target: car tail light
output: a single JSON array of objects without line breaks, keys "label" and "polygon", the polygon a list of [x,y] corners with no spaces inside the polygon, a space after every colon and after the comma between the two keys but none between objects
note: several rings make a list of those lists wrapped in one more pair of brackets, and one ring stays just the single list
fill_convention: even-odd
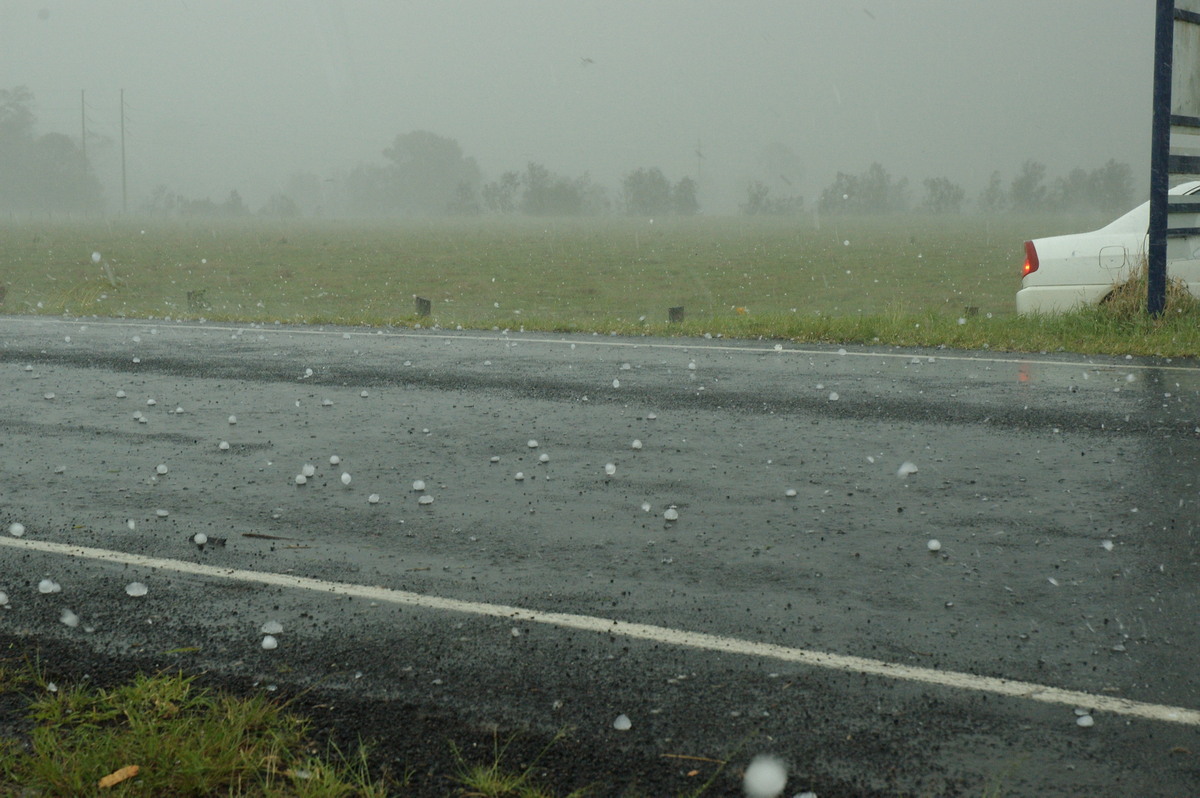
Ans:
[{"label": "car tail light", "polygon": [[1039,261],[1036,249],[1032,241],[1024,241],[1025,259],[1021,274],[1022,278],[1039,269]]}]

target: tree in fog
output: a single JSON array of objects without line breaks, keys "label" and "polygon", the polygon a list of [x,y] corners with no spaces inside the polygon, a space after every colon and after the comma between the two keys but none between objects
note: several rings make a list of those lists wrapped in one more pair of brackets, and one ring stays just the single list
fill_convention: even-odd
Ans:
[{"label": "tree in fog", "polygon": [[288,219],[300,216],[300,210],[298,204],[288,195],[281,193],[275,193],[263,205],[258,212],[258,216],[280,219]]},{"label": "tree in fog", "polygon": [[1023,163],[1017,175],[1010,184],[1009,195],[1009,204],[1011,209],[1029,211],[1044,209],[1047,199],[1047,189],[1044,183],[1046,171],[1046,165],[1030,159]]},{"label": "tree in fog", "polygon": [[35,131],[36,119],[33,94],[24,86],[0,91],[0,209],[25,212],[93,212],[101,209],[101,186],[86,161],[81,147],[70,137],[60,133],[48,133],[38,136]]},{"label": "tree in fog", "polygon": [[997,213],[1006,210],[1008,197],[1004,189],[999,171],[994,171],[990,177],[988,185],[982,191],[978,199],[979,210],[984,213]]},{"label": "tree in fog", "polygon": [[772,197],[770,188],[760,181],[755,180],[750,182],[747,187],[747,200],[738,207],[744,215],[761,215],[784,216],[796,215],[803,211],[803,197],[797,196]]},{"label": "tree in fog", "polygon": [[825,214],[848,213],[877,214],[903,211],[908,208],[908,182],[906,177],[896,181],[880,163],[874,162],[860,176],[838,172],[833,182],[822,191],[819,201],[819,209]]},{"label": "tree in fog", "polygon": [[499,214],[510,214],[517,211],[517,194],[521,186],[521,174],[514,171],[509,171],[502,174],[499,178],[484,185],[481,190],[481,194],[484,205],[489,212]]},{"label": "tree in fog", "polygon": [[1091,174],[1096,206],[1103,211],[1114,214],[1128,210],[1134,204],[1133,173],[1129,164],[1118,162],[1111,158],[1104,166],[1094,170]]},{"label": "tree in fog", "polygon": [[587,174],[575,179],[560,176],[538,163],[530,162],[521,177],[522,193],[520,204],[522,212],[534,216],[563,216],[600,215],[608,210],[609,202],[603,187],[593,183]]},{"label": "tree in fog", "polygon": [[965,198],[965,192],[963,188],[944,177],[925,179],[922,184],[926,190],[921,205],[922,210],[937,214],[956,214],[960,212]]},{"label": "tree in fog", "polygon": [[672,211],[676,214],[682,216],[691,216],[697,214],[700,209],[697,193],[698,193],[696,183],[689,177],[684,177],[679,180],[671,190],[671,197]]},{"label": "tree in fog", "polygon": [[626,214],[638,216],[662,216],[668,214],[672,208],[671,185],[659,168],[641,168],[627,174],[622,181],[622,198]]},{"label": "tree in fog", "polygon": [[388,162],[385,166],[360,165],[347,177],[347,188],[356,211],[369,214],[438,215],[450,212],[455,203],[461,200],[461,185],[474,194],[481,181],[480,170],[474,159],[465,156],[457,141],[426,131],[414,131],[397,137],[382,153]]}]

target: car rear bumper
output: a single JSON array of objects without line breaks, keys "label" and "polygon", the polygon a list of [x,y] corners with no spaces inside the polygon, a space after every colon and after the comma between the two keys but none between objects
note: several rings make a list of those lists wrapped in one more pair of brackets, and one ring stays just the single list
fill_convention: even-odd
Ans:
[{"label": "car rear bumper", "polygon": [[1102,299],[1112,291],[1113,285],[1052,286],[1029,286],[1018,291],[1016,295],[1016,310],[1019,315],[1036,314],[1054,314],[1068,312],[1082,307],[1098,305]]}]

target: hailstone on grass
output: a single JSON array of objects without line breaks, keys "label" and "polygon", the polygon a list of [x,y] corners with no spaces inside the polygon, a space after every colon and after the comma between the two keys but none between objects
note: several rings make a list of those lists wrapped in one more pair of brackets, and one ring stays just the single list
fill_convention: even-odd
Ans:
[{"label": "hailstone on grass", "polygon": [[265,650],[273,650],[277,648],[278,644],[277,639],[271,635],[266,635],[262,638],[261,647]]},{"label": "hailstone on grass", "polygon": [[80,622],[79,616],[71,610],[65,608],[61,611],[60,618],[60,622],[69,627],[74,628],[78,626]]},{"label": "hailstone on grass", "polygon": [[132,597],[139,597],[147,595],[148,589],[144,583],[134,581],[125,586],[125,590],[126,594]]},{"label": "hailstone on grass", "polygon": [[40,580],[38,587],[39,593],[46,594],[61,592],[61,586],[56,582],[48,578]]}]

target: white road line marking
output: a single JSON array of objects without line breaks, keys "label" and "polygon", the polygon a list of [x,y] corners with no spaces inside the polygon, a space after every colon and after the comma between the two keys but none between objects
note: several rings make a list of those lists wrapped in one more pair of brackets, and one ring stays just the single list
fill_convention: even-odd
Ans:
[{"label": "white road line marking", "polygon": [[711,634],[589,616],[542,612],[519,607],[458,600],[384,588],[329,581],[284,574],[226,568],[102,549],[20,538],[0,537],[0,545],[13,548],[209,577],[348,596],[443,611],[494,617],[651,641],[690,648],[797,663],[811,667],[883,677],[1061,705],[1178,724],[1200,726],[1200,710],[1154,704],[1024,682],[957,672],[907,666],[878,660],[775,645]]},{"label": "white road line marking", "polygon": [[558,339],[530,337],[535,333],[518,333],[511,335],[474,333],[465,331],[459,334],[449,334],[429,332],[367,332],[352,330],[328,330],[219,324],[192,324],[175,322],[79,320],[34,318],[40,323],[77,326],[82,323],[99,327],[103,326],[234,332],[249,332],[319,336],[349,335],[371,339],[401,338],[466,341],[510,342],[557,345],[571,344],[594,347],[713,351],[754,355],[798,355],[829,358],[850,357],[911,360],[917,358],[924,362],[931,357],[938,361],[1099,369],[1182,371],[1187,372],[1200,371],[1200,367],[1190,366],[1127,363],[1118,361],[1103,363],[1088,361],[1065,361],[1043,360],[1034,355],[1003,358],[954,355],[931,355],[926,352],[867,352],[847,350],[844,355],[835,350],[788,348],[778,350],[756,346],[749,340],[742,346],[716,344],[707,339],[676,343],[658,343],[626,339]]}]

